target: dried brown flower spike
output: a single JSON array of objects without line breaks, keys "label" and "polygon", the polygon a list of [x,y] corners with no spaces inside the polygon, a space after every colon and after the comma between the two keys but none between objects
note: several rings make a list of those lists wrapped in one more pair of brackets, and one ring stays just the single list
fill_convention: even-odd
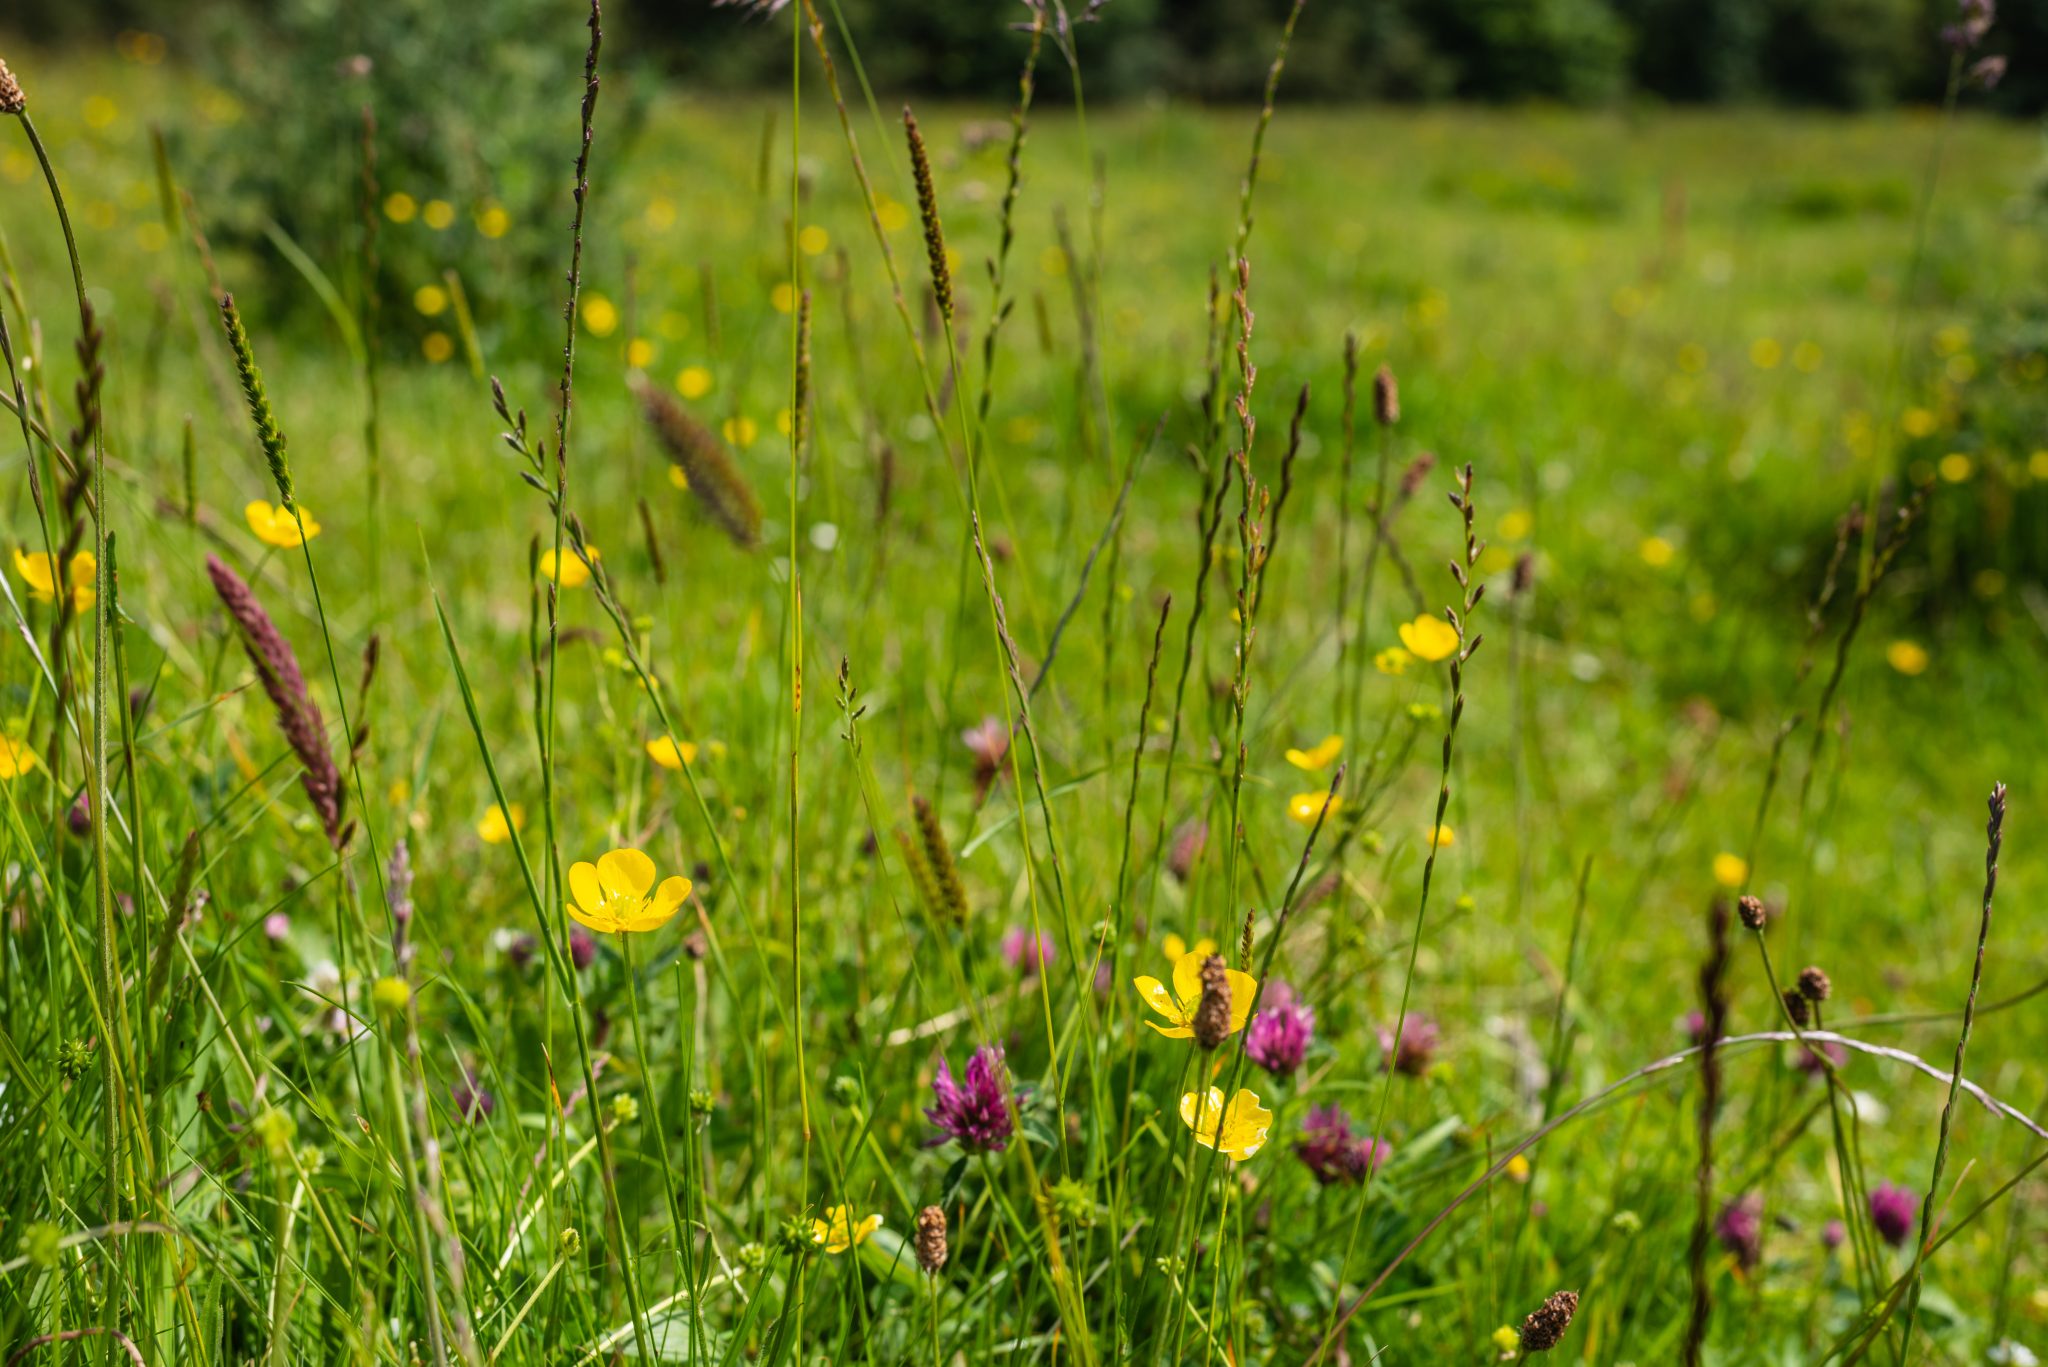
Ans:
[{"label": "dried brown flower spike", "polygon": [[1738,914],[1744,926],[1753,931],[1760,931],[1764,928],[1767,918],[1767,911],[1763,902],[1755,895],[1744,895],[1738,901]]},{"label": "dried brown flower spike", "polygon": [[1818,1004],[1828,999],[1831,994],[1831,982],[1827,974],[1817,966],[1808,966],[1799,974],[1798,987],[1800,995],[1810,1002]]},{"label": "dried brown flower spike", "polygon": [[1523,1351],[1531,1353],[1548,1351],[1561,1341],[1578,1307],[1579,1295],[1574,1291],[1559,1291],[1552,1295],[1523,1321],[1520,1332],[1520,1343]]},{"label": "dried brown flower spike", "polygon": [[1807,1026],[1810,1017],[1808,1003],[1798,991],[1788,990],[1781,994],[1785,1009],[1795,1027],[1803,1029]]},{"label": "dried brown flower spike", "polygon": [[3,59],[0,59],[0,114],[15,115],[21,114],[25,110],[26,104],[25,93]]},{"label": "dried brown flower spike", "polygon": [[1231,1007],[1231,989],[1224,960],[1220,955],[1211,955],[1204,960],[1200,970],[1202,993],[1191,1023],[1196,1043],[1205,1050],[1215,1050],[1230,1033]]},{"label": "dried brown flower spike", "polygon": [[944,1210],[939,1205],[927,1205],[917,1215],[915,1246],[918,1265],[927,1275],[934,1275],[942,1269],[949,1256],[947,1220]]},{"label": "dried brown flower spike", "polygon": [[1373,399],[1375,420],[1383,427],[1391,427],[1400,421],[1400,408],[1398,386],[1395,375],[1389,367],[1383,364],[1376,371],[1373,381]]},{"label": "dried brown flower spike", "polygon": [[902,113],[913,170],[933,286],[935,303],[944,321],[951,322],[954,311],[952,283],[928,152],[915,116],[907,105]]}]

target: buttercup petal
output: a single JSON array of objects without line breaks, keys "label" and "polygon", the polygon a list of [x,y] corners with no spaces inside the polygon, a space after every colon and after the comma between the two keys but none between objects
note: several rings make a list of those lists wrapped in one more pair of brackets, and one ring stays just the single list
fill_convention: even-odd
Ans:
[{"label": "buttercup petal", "polygon": [[640,850],[627,848],[612,851],[600,857],[597,866],[598,879],[608,892],[637,898],[645,896],[655,883],[656,867],[653,860]]},{"label": "buttercup petal", "polygon": [[1230,1030],[1235,1032],[1244,1028],[1250,1015],[1254,998],[1258,988],[1257,981],[1250,975],[1234,969],[1227,969],[1225,974],[1230,993]]},{"label": "buttercup petal", "polygon": [[1191,952],[1176,961],[1173,970],[1173,987],[1180,1004],[1179,1015],[1183,1018],[1191,1018],[1202,997],[1201,968],[1207,956],[1200,952]]},{"label": "buttercup petal", "polygon": [[1220,1089],[1212,1086],[1207,1089],[1206,1098],[1195,1092],[1188,1092],[1181,1098],[1179,1110],[1184,1124],[1196,1132],[1197,1141],[1214,1148],[1217,1121],[1223,1112],[1223,1099]]},{"label": "buttercup petal", "polygon": [[[579,923],[592,930],[601,934],[610,934],[620,929],[618,922],[608,913],[590,914],[573,903],[566,906],[570,916]],[[591,866],[579,865],[586,868]]]},{"label": "buttercup petal", "polygon": [[595,915],[603,910],[605,899],[600,883],[599,871],[596,866],[586,861],[577,861],[570,869],[568,879],[570,888],[576,903],[586,912]]},{"label": "buttercup petal", "polygon": [[1134,979],[1134,985],[1151,1008],[1169,1020],[1178,1023],[1185,1023],[1186,1012],[1168,991],[1162,981],[1150,976],[1140,976]]},{"label": "buttercup petal", "polygon": [[1166,1038],[1178,1039],[1193,1038],[1193,1033],[1192,1027],[1186,1024],[1162,1025],[1147,1018],[1144,1023]]}]

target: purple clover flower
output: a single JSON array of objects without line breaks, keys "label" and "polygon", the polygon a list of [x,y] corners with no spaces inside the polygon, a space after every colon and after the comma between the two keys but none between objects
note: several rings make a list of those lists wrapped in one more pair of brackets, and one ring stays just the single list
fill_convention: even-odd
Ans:
[{"label": "purple clover flower", "polygon": [[1873,1226],[1887,1244],[1897,1248],[1910,1236],[1918,1216],[1919,1200],[1917,1194],[1906,1188],[1886,1183],[1881,1183],[1871,1189],[1868,1196],[1869,1211]]},{"label": "purple clover flower", "polygon": [[1027,928],[1016,927],[1006,932],[1001,942],[1001,952],[1006,962],[1022,977],[1034,976],[1051,963],[1055,956],[1055,944],[1049,932],[1034,936]]},{"label": "purple clover flower", "polygon": [[1314,1035],[1315,1015],[1313,1008],[1299,1002],[1292,988],[1284,982],[1274,982],[1268,985],[1260,999],[1261,1008],[1248,1027],[1245,1038],[1246,1055],[1256,1064],[1278,1078],[1287,1079],[1299,1069]]},{"label": "purple clover flower", "polygon": [[1751,1192],[1724,1207],[1715,1223],[1715,1234],[1723,1246],[1735,1256],[1741,1267],[1749,1269],[1754,1267],[1761,1259],[1763,1227],[1761,1195]]},{"label": "purple clover flower", "polygon": [[474,1125],[491,1116],[495,1108],[495,1099],[489,1091],[483,1088],[474,1075],[465,1071],[465,1078],[451,1086],[451,1098],[458,1115],[465,1122]]},{"label": "purple clover flower", "polygon": [[1391,1155],[1391,1147],[1387,1142],[1353,1134],[1349,1115],[1335,1104],[1325,1107],[1312,1107],[1304,1123],[1303,1137],[1295,1144],[1295,1153],[1321,1185],[1357,1183]]},{"label": "purple clover flower", "polygon": [[1397,1034],[1395,1026],[1378,1026],[1377,1033],[1383,1056],[1383,1070],[1390,1066],[1393,1070],[1409,1076],[1420,1076],[1427,1071],[1441,1042],[1441,1032],[1432,1018],[1418,1013],[1410,1013]]},{"label": "purple clover flower", "polygon": [[1006,1093],[1002,1052],[998,1046],[989,1045],[976,1049],[959,1079],[955,1079],[942,1056],[932,1084],[935,1104],[924,1111],[928,1119],[942,1132],[944,1138],[955,1140],[970,1153],[999,1152],[1006,1148],[1014,1124]]}]

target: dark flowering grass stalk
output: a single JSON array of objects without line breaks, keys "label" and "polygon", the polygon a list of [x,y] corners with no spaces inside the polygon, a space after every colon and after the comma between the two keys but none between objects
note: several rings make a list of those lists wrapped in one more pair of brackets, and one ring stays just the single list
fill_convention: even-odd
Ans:
[{"label": "dark flowering grass stalk", "polygon": [[276,712],[279,729],[302,765],[302,785],[331,846],[340,849],[342,830],[342,787],[318,706],[311,698],[294,653],[248,585],[216,556],[209,554],[206,560],[207,575],[226,610]]},{"label": "dark flowering grass stalk", "polygon": [[[1709,1237],[1713,1231],[1712,1210],[1714,1166],[1714,1131],[1720,1104],[1719,1044],[1725,1033],[1727,1006],[1725,979],[1728,955],[1727,936],[1730,914],[1726,903],[1717,900],[1710,908],[1708,952],[1698,975],[1704,1022],[1699,1054],[1700,1090],[1697,1125],[1697,1155],[1694,1223],[1688,1245],[1690,1303],[1681,1356],[1687,1367],[1698,1367],[1712,1308],[1706,1263]],[[1745,1267],[1754,1262],[1753,1254],[1745,1258]],[[1726,1231],[1721,1231],[1724,1243],[1730,1242]]]}]

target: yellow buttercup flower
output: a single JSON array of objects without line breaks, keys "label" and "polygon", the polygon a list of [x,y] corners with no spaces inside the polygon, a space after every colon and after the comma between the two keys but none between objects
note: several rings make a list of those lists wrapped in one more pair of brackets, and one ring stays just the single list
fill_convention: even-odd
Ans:
[{"label": "yellow buttercup flower", "polygon": [[1343,748],[1343,736],[1332,734],[1308,750],[1289,748],[1284,756],[1288,763],[1300,769],[1311,772],[1322,770],[1335,760]]},{"label": "yellow buttercup flower", "polygon": [[1716,882],[1726,888],[1735,889],[1742,887],[1747,881],[1750,869],[1745,859],[1735,854],[1726,851],[1715,854],[1712,863],[1712,873]]},{"label": "yellow buttercup flower", "polygon": [[690,879],[675,875],[656,884],[656,866],[651,858],[637,849],[616,849],[600,857],[596,864],[579,861],[570,868],[568,881],[574,900],[567,910],[576,921],[600,933],[651,931],[669,920],[692,891]]},{"label": "yellow buttercup flower", "polygon": [[1248,1089],[1239,1089],[1225,1106],[1220,1088],[1209,1087],[1204,1095],[1192,1092],[1183,1095],[1180,1104],[1181,1119],[1195,1134],[1198,1143],[1221,1152],[1233,1161],[1242,1162],[1254,1156],[1265,1143],[1274,1114]]},{"label": "yellow buttercup flower", "polygon": [[[572,549],[565,549],[560,558],[560,572],[557,574],[557,557],[555,551],[551,548],[541,552],[537,570],[542,578],[554,580],[563,588],[577,588],[588,582],[591,572],[589,565]],[[592,563],[602,557],[595,546],[586,546],[584,553]]]},{"label": "yellow buttercup flower", "polygon": [[1525,1183],[1529,1181],[1531,1176],[1531,1164],[1525,1155],[1518,1153],[1509,1159],[1503,1170],[1506,1175],[1516,1182]]},{"label": "yellow buttercup flower", "polygon": [[1218,946],[1214,939],[1206,937],[1199,938],[1191,946],[1177,933],[1169,932],[1163,937],[1162,948],[1167,957],[1177,962],[1191,953],[1203,959],[1217,952]]},{"label": "yellow buttercup flower", "polygon": [[841,1205],[829,1208],[826,1212],[827,1219],[812,1219],[812,1238],[814,1243],[822,1245],[828,1254],[840,1254],[862,1243],[883,1224],[883,1217],[878,1213],[854,1223],[850,1206]]},{"label": "yellow buttercup flower", "polygon": [[[55,585],[52,570],[53,557],[45,552],[26,552],[16,547],[13,557],[16,573],[27,584],[31,597],[38,601],[51,602],[55,601]],[[80,551],[74,555],[69,563],[67,577],[68,595],[72,609],[77,612],[89,610],[96,601],[97,557],[90,551]]]},{"label": "yellow buttercup flower", "polygon": [[1391,676],[1403,675],[1415,657],[1400,646],[1390,646],[1376,653],[1374,660],[1375,668],[1383,674]]},{"label": "yellow buttercup flower", "polygon": [[1918,676],[1928,668],[1930,657],[1928,649],[1914,641],[1901,639],[1889,643],[1885,653],[1887,662],[1896,672],[1909,677]]},{"label": "yellow buttercup flower", "polygon": [[1492,1344],[1502,1353],[1502,1360],[1510,1360],[1519,1355],[1520,1339],[1519,1331],[1513,1326],[1504,1325],[1494,1331],[1491,1337]]},{"label": "yellow buttercup flower", "polygon": [[1399,636],[1403,647],[1414,656],[1429,662],[1438,662],[1451,656],[1459,647],[1458,633],[1447,621],[1439,617],[1425,614],[1399,627]]},{"label": "yellow buttercup flower", "polygon": [[0,781],[12,781],[36,767],[38,760],[36,752],[23,742],[11,737],[0,736]]},{"label": "yellow buttercup flower", "polygon": [[657,765],[670,770],[680,770],[686,764],[694,765],[699,748],[692,742],[678,742],[667,736],[647,740],[645,748],[648,755]]},{"label": "yellow buttercup flower", "polygon": [[[1192,1021],[1202,996],[1201,969],[1208,955],[1198,951],[1185,954],[1175,961],[1172,972],[1173,984],[1171,990],[1155,977],[1139,976],[1133,982],[1148,1005],[1171,1024],[1164,1026],[1148,1019],[1145,1023],[1168,1038],[1193,1038]],[[1235,1033],[1246,1025],[1258,984],[1250,975],[1234,969],[1225,969],[1230,998],[1230,1032]]]},{"label": "yellow buttercup flower", "polygon": [[475,825],[476,833],[485,843],[495,845],[506,843],[515,831],[525,829],[525,812],[522,804],[512,803],[509,809],[509,819],[506,808],[494,804]]},{"label": "yellow buttercup flower", "polygon": [[274,506],[265,500],[254,500],[245,505],[245,516],[252,532],[263,542],[273,547],[286,548],[296,547],[318,535],[321,530],[320,524],[301,505],[295,518],[293,508],[286,506]]},{"label": "yellow buttercup flower", "polygon": [[1432,848],[1445,848],[1456,844],[1456,833],[1449,825],[1439,824],[1432,827],[1426,834],[1426,839]]},{"label": "yellow buttercup flower", "polygon": [[1288,815],[1299,824],[1312,828],[1321,816],[1327,799],[1329,814],[1334,817],[1343,807],[1342,795],[1333,795],[1325,791],[1310,791],[1295,794],[1288,799]]}]

